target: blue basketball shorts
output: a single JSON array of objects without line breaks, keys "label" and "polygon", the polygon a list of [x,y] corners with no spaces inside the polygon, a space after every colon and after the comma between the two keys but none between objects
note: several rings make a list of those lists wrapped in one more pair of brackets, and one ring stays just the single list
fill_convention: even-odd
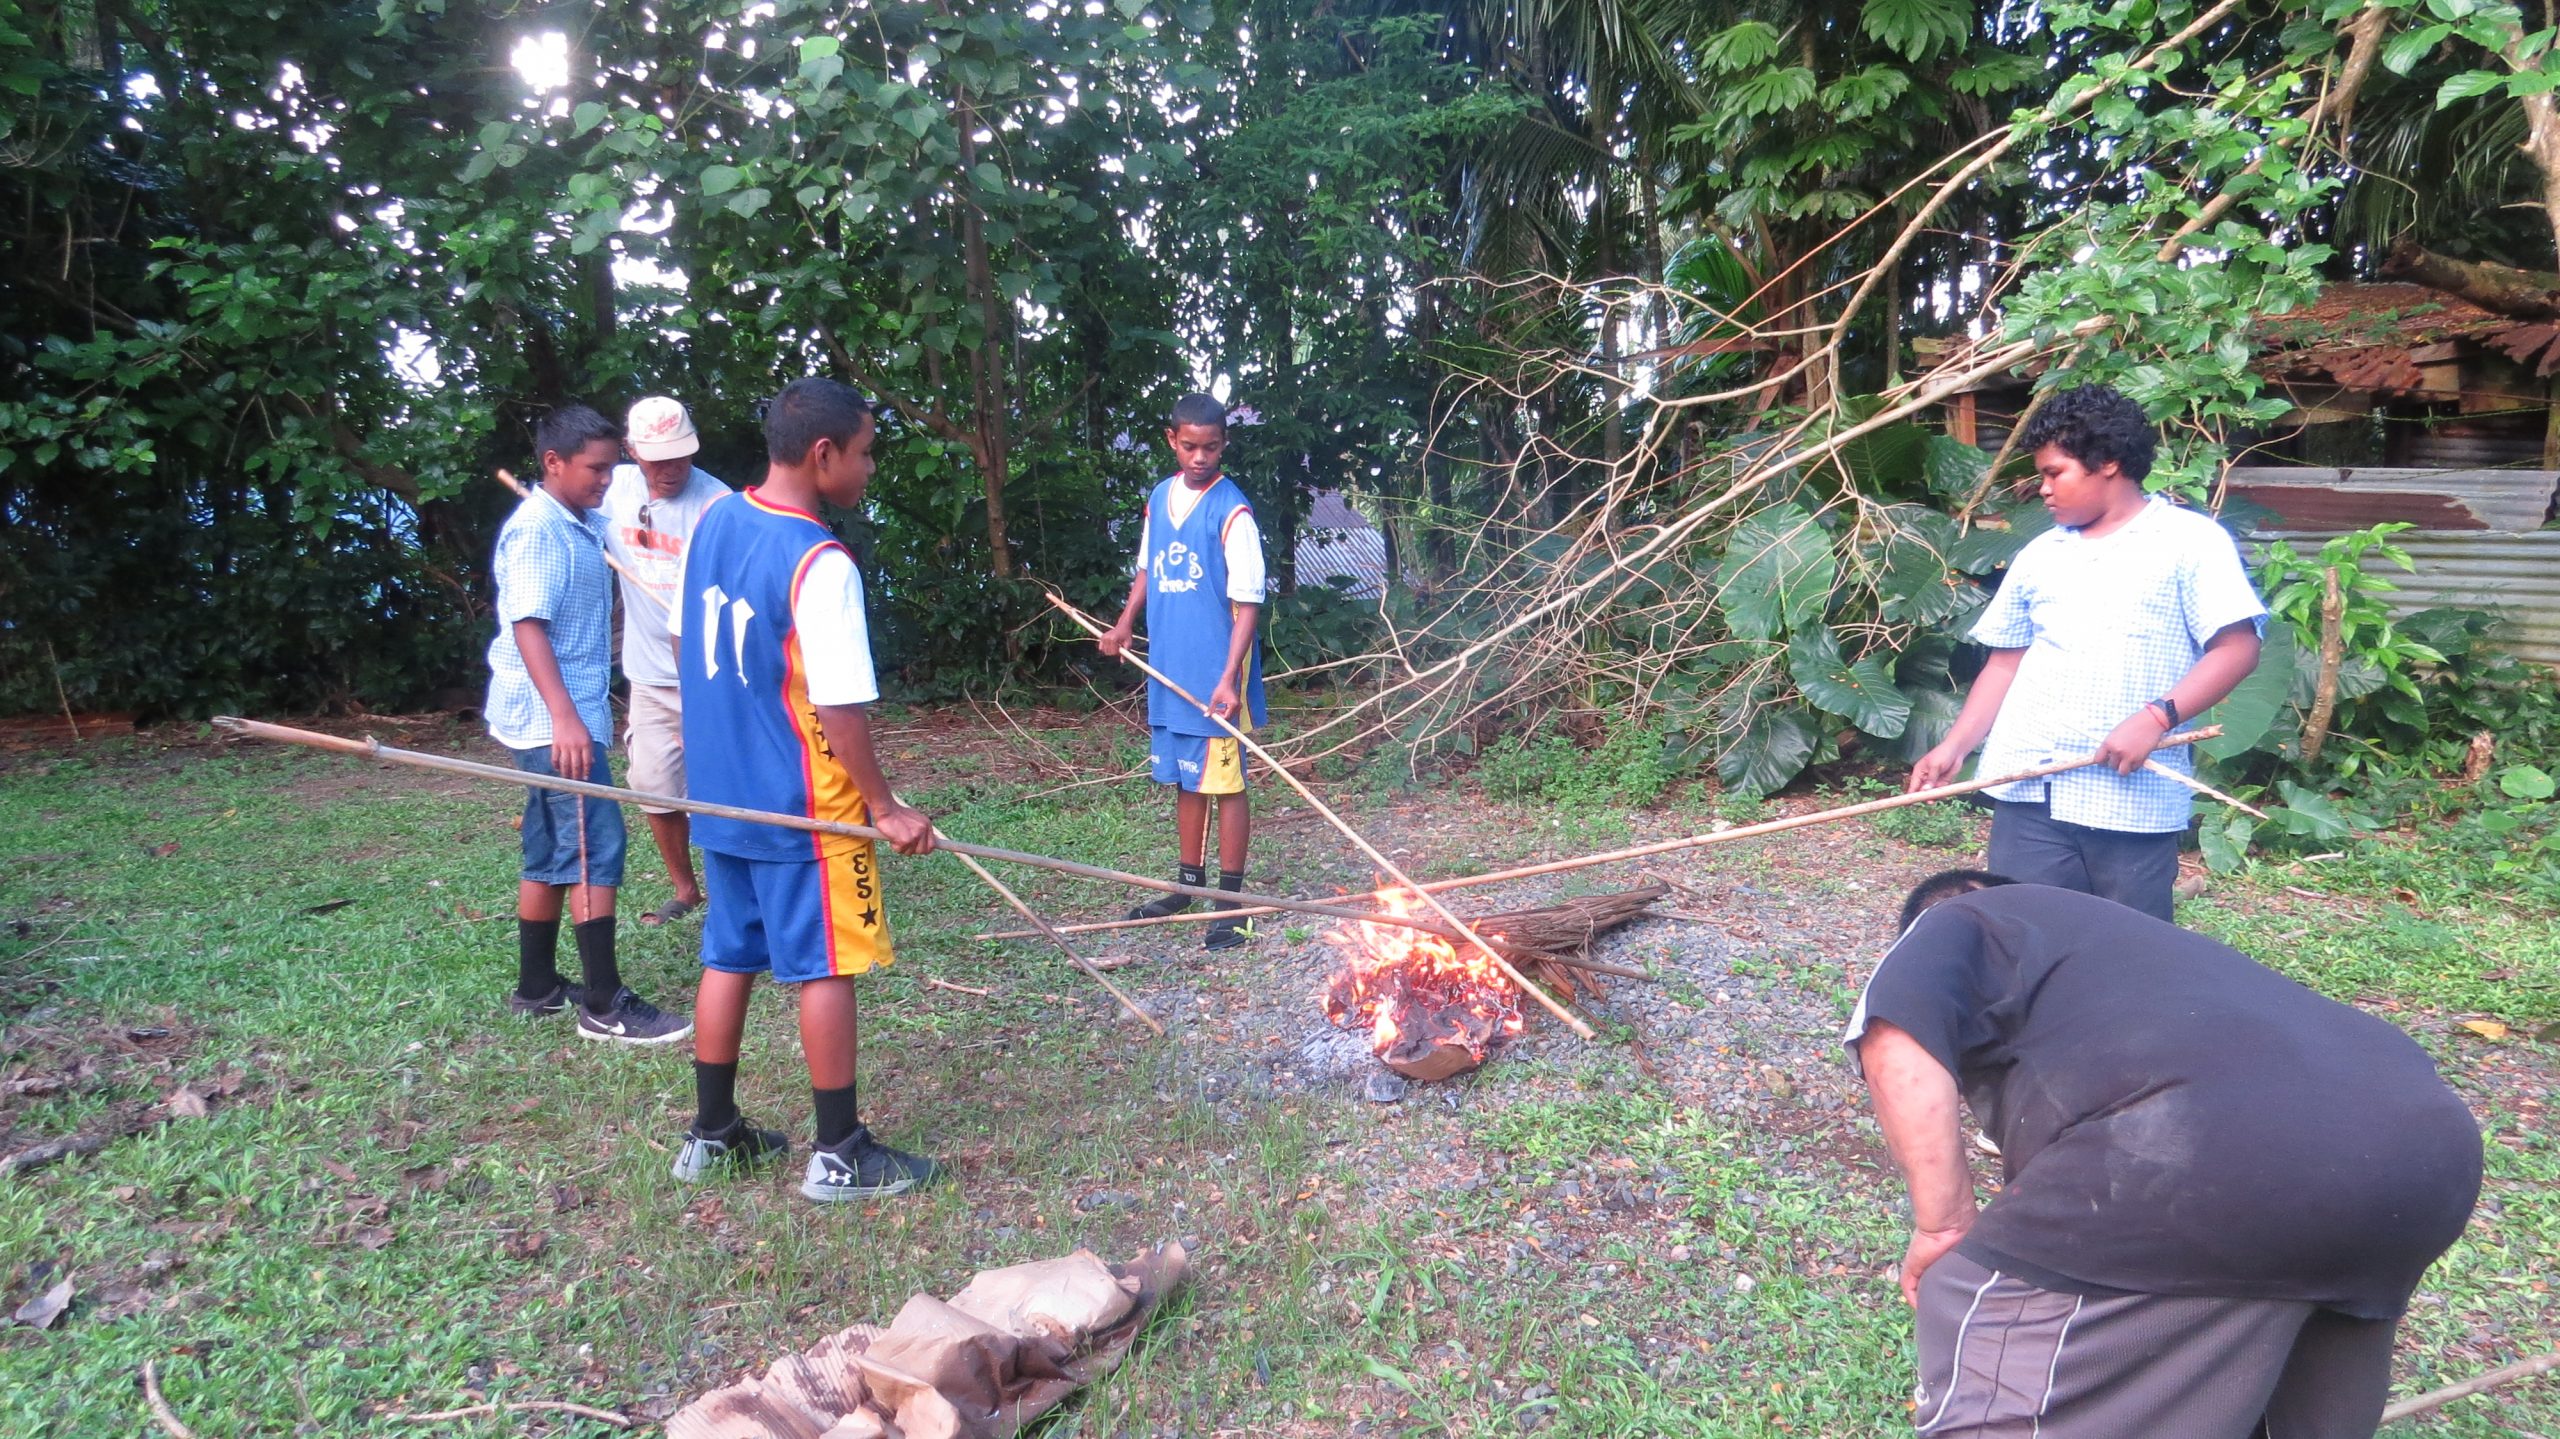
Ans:
[{"label": "blue basketball shorts", "polygon": [[1205,736],[1185,734],[1159,727],[1151,729],[1150,757],[1152,777],[1157,783],[1178,785],[1182,791],[1211,795],[1230,795],[1244,792],[1246,774],[1245,759],[1240,742],[1232,736]]},{"label": "blue basketball shorts", "polygon": [[873,844],[865,841],[825,858],[776,861],[747,859],[711,851],[703,852],[703,874],[708,900],[704,915],[702,963],[708,969],[730,973],[770,972],[776,982],[793,983],[859,974],[894,961]]}]

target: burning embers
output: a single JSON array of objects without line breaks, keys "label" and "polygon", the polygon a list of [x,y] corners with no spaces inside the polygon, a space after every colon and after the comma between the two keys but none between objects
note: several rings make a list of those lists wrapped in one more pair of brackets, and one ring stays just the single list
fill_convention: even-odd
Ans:
[{"label": "burning embers", "polygon": [[[1430,1081],[1448,1077],[1480,1065],[1495,1046],[1524,1029],[1520,995],[1488,955],[1471,947],[1463,958],[1451,941],[1421,930],[1362,921],[1329,936],[1352,951],[1349,963],[1329,984],[1324,1001],[1327,1017],[1343,1028],[1369,1032],[1372,1050],[1392,1069],[1412,1079]],[[1423,906],[1410,891],[1392,890],[1384,894],[1381,909],[1401,917],[1421,914]]]}]

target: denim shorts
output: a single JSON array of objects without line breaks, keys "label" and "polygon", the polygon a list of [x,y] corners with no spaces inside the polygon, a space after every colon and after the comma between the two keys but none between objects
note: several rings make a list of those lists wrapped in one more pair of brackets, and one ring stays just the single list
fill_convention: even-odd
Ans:
[{"label": "denim shorts", "polygon": [[[549,885],[584,884],[614,889],[622,883],[625,852],[625,830],[620,806],[616,802],[528,786],[522,822],[522,880]],[[549,745],[530,749],[509,749],[517,769],[531,774],[554,775]],[[608,786],[613,782],[607,755],[598,747],[588,780]]]}]

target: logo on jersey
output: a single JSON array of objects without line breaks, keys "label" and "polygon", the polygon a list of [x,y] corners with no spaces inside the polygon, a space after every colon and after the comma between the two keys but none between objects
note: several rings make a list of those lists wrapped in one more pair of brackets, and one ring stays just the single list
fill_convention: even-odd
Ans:
[{"label": "logo on jersey", "polygon": [[1171,594],[1187,593],[1198,589],[1204,575],[1199,556],[1180,541],[1174,541],[1158,553],[1152,569],[1151,583],[1162,593]]}]

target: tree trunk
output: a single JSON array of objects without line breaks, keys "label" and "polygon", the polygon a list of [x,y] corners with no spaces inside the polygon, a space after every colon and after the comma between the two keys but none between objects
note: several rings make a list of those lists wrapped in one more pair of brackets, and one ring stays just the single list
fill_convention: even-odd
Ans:
[{"label": "tree trunk", "polygon": [[2505,266],[2459,260],[2433,252],[2405,238],[2395,244],[2379,270],[2385,278],[2407,280],[2450,294],[2493,312],[2518,318],[2546,320],[2560,318],[2560,273],[2522,270]]},{"label": "tree trunk", "polygon": [[[966,286],[980,313],[983,334],[969,352],[973,405],[970,447],[982,474],[992,575],[1000,579],[1013,578],[1014,567],[1004,505],[1009,465],[1009,440],[1004,309],[996,289],[983,228],[983,217],[974,196],[963,194],[959,202]],[[966,92],[960,94],[960,113],[961,185],[967,185],[977,162],[976,120]]]}]

